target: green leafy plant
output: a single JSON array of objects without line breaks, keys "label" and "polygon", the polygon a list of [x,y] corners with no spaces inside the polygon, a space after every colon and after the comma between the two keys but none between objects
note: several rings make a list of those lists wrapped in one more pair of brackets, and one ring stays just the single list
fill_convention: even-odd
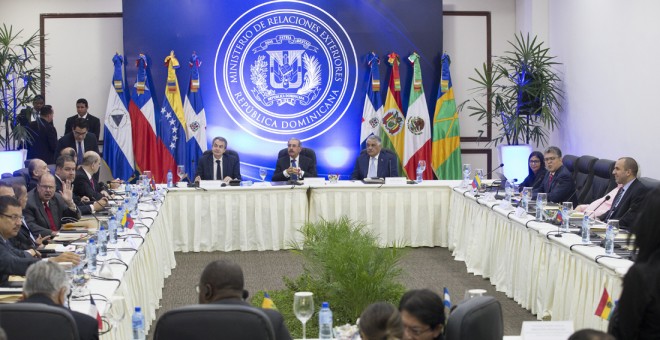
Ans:
[{"label": "green leafy plant", "polygon": [[[298,291],[313,291],[317,313],[322,301],[328,301],[333,311],[334,323],[340,325],[348,323],[354,324],[361,313],[369,304],[378,301],[388,301],[396,305],[405,291],[405,287],[397,281],[401,274],[400,261],[405,251],[400,245],[394,244],[386,248],[380,247],[376,236],[362,224],[343,217],[338,220],[332,221],[322,220],[318,222],[305,224],[299,231],[303,236],[302,242],[292,242],[293,252],[302,256],[304,260],[303,274],[294,279],[284,278],[287,290],[268,292],[287,322],[287,326],[294,337],[301,337],[301,324],[293,313],[293,294]],[[318,330],[318,319],[313,317],[307,324],[307,334],[316,334]],[[259,292],[251,302],[260,307],[264,292]]]},{"label": "green leafy plant", "polygon": [[561,109],[561,101],[564,93],[559,86],[560,79],[554,68],[559,63],[554,61],[556,57],[549,55],[549,48],[544,47],[543,42],[537,41],[537,37],[525,36],[521,33],[515,36],[515,42],[508,41],[513,50],[506,52],[495,60],[491,67],[484,62],[482,70],[475,69],[476,77],[470,79],[478,85],[472,90],[481,97],[481,101],[474,99],[468,108],[472,111],[471,116],[475,116],[486,125],[489,119],[497,127],[499,132],[491,141],[496,144],[505,142],[509,145],[528,144],[532,142],[538,145],[547,143],[549,134],[560,124],[558,113]]}]

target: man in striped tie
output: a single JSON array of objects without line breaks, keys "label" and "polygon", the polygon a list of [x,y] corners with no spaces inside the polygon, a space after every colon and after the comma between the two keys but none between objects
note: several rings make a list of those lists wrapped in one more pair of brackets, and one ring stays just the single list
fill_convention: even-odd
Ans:
[{"label": "man in striped tie", "polygon": [[616,161],[613,173],[617,185],[616,193],[613,197],[611,208],[605,213],[598,217],[604,221],[611,219],[619,220],[619,225],[623,228],[630,228],[635,221],[641,205],[648,191],[647,187],[637,180],[638,166],[637,162],[632,157],[622,157]]}]

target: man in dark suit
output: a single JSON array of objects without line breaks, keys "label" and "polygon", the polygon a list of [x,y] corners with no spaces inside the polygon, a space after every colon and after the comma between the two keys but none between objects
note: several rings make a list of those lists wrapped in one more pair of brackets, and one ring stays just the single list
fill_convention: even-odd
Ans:
[{"label": "man in dark suit", "polygon": [[94,176],[99,171],[101,164],[101,159],[97,152],[87,151],[84,155],[82,165],[76,170],[74,182],[73,181],[74,194],[83,197],[87,197],[92,202],[98,201],[105,197],[110,197],[109,193],[104,189]]},{"label": "man in dark suit", "polygon": [[[238,305],[255,308],[243,300],[248,297],[248,293],[244,288],[244,277],[241,267],[237,264],[228,260],[217,260],[208,264],[205,268],[200,278],[198,286],[199,291],[198,300],[200,304],[215,304]],[[292,338],[283,320],[282,316],[278,311],[271,309],[261,309],[270,320],[277,340],[291,339]],[[228,338],[241,338],[240,334],[222,334]]]},{"label": "man in dark suit", "polygon": [[387,152],[381,152],[382,149],[381,140],[378,136],[372,135],[366,139],[366,152],[361,152],[356,161],[351,179],[356,180],[361,180],[365,178],[375,178],[398,177],[398,167],[397,158],[394,154]]},{"label": "man in dark suit", "polygon": [[40,109],[45,105],[45,98],[41,95],[36,95],[32,101],[32,107],[27,107],[21,111],[17,116],[17,122],[21,125],[27,127],[30,123],[39,119]]},{"label": "man in dark suit", "polygon": [[42,175],[50,172],[47,164],[43,160],[39,159],[31,159],[28,165],[28,171],[30,175],[30,179],[26,185],[28,191],[30,191],[36,187],[38,182]]},{"label": "man in dark suit", "polygon": [[26,277],[23,288],[23,294],[24,300],[19,303],[38,303],[62,308],[70,313],[76,324],[80,340],[95,340],[99,339],[98,321],[89,315],[67,309],[64,306],[69,290],[69,281],[63,268],[55,263],[47,262],[41,262],[33,265],[27,270]]},{"label": "man in dark suit", "polygon": [[77,114],[67,118],[65,125],[65,131],[68,132],[72,131],[74,127],[74,121],[79,118],[85,119],[87,122],[88,131],[94,134],[97,144],[100,137],[100,119],[88,113],[88,103],[86,99],[82,98],[77,100],[76,105]]},{"label": "man in dark suit", "polygon": [[88,130],[88,121],[82,118],[75,118],[73,124],[73,130],[69,130],[63,137],[58,140],[56,150],[55,159],[59,156],[62,150],[68,147],[73,148],[76,152],[77,157],[76,162],[77,165],[81,165],[83,156],[86,151],[92,151],[99,153],[98,145],[96,136]]},{"label": "man in dark suit", "polygon": [[54,113],[52,106],[46,105],[41,108],[39,119],[30,123],[29,128],[33,139],[28,146],[27,160],[37,158],[42,160],[48,164],[54,164],[55,160],[55,149],[57,145],[57,132],[52,122],[53,121]]},{"label": "man in dark suit", "polygon": [[42,176],[36,189],[28,193],[28,199],[26,207],[22,210],[25,220],[32,232],[44,236],[55,234],[61,227],[62,223],[61,219],[64,217],[75,219],[80,219],[80,214],[73,200],[73,196],[72,189],[70,184],[64,184],[62,194],[56,192],[55,178],[50,173]]},{"label": "man in dark suit", "polygon": [[[64,184],[70,184],[74,182],[76,174],[76,164],[73,158],[67,155],[63,156],[59,156],[56,161],[55,177],[56,185],[56,191],[62,194]],[[87,197],[79,197],[74,190],[73,197],[74,202],[82,215],[88,215],[103,210],[108,203],[107,198],[101,198],[100,200],[93,202]]]},{"label": "man in dark suit", "polygon": [[[39,235],[35,237],[23,219],[21,221],[21,226],[19,231],[15,237],[9,239],[9,242],[16,248],[20,250],[31,250],[29,249],[38,250],[42,245],[44,240],[48,240],[49,236],[43,237]],[[21,205],[21,209],[23,209],[27,203],[27,192],[25,187],[21,182],[16,182],[12,185],[2,181],[0,181],[0,196],[4,196],[13,197],[17,199]]]},{"label": "man in dark suit", "polygon": [[[7,241],[15,236],[19,233],[22,216],[20,204],[16,198],[8,196],[0,196],[0,284],[6,284],[9,275],[25,275],[29,266],[39,261],[39,254],[33,250],[25,251],[17,249]],[[71,262],[77,265],[80,261],[79,255],[67,252],[55,257],[48,258],[48,261],[57,262]]]},{"label": "man in dark suit", "polygon": [[233,179],[241,180],[240,167],[238,159],[225,153],[227,146],[227,140],[223,137],[215,137],[212,142],[212,153],[203,156],[199,159],[195,177],[195,181],[197,182],[201,180],[222,180],[227,183]]},{"label": "man in dark suit", "polygon": [[606,221],[610,219],[619,220],[619,225],[624,228],[635,227],[631,224],[635,222],[641,206],[649,190],[637,179],[638,165],[634,159],[629,157],[621,157],[615,164],[613,172],[616,182],[620,187],[613,199],[611,207],[608,211],[599,217],[600,220]]},{"label": "man in dark suit", "polygon": [[311,159],[300,154],[302,147],[301,141],[296,138],[290,138],[287,145],[288,151],[288,155],[277,160],[276,168],[272,177],[272,181],[286,181],[291,180],[295,181],[304,179],[306,177],[317,177],[317,172],[316,163]]},{"label": "man in dark suit", "polygon": [[561,150],[557,147],[551,146],[544,152],[544,156],[547,172],[544,177],[533,189],[533,195],[535,196],[539,193],[548,193],[547,198],[548,202],[560,203],[567,201],[573,202],[576,206],[577,198],[575,183],[570,172],[563,166]]}]

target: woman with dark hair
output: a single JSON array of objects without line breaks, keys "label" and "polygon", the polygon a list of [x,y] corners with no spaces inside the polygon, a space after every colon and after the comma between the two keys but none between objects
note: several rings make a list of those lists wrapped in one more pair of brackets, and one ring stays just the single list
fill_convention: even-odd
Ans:
[{"label": "woman with dark hair", "polygon": [[534,187],[545,176],[546,170],[545,166],[544,157],[542,153],[538,151],[533,151],[530,155],[528,159],[528,168],[529,172],[527,177],[525,179],[519,186],[519,191],[522,191],[524,187]]},{"label": "woman with dark hair", "polygon": [[620,298],[609,323],[608,332],[618,339],[632,340],[637,339],[660,339],[660,204],[660,188],[656,188],[647,194],[643,208],[635,224],[636,235],[634,245],[636,255],[635,262],[629,269],[623,280],[623,288]]},{"label": "woman with dark hair", "polygon": [[437,294],[427,289],[420,289],[418,290],[411,290],[405,293],[400,301],[399,308],[403,324],[404,332],[404,339],[435,340],[440,340],[444,339],[443,335],[445,322],[444,303],[441,297]]},{"label": "woman with dark hair", "polygon": [[403,326],[400,314],[394,306],[386,302],[378,302],[368,306],[361,314],[359,320],[360,337],[364,340],[398,340],[403,339]]}]

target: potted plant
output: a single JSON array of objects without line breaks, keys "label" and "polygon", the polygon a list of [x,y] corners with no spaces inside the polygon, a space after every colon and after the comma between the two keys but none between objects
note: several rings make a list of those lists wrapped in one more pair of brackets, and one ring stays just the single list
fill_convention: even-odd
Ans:
[{"label": "potted plant", "polygon": [[2,97],[0,104],[0,114],[4,128],[0,133],[0,145],[9,150],[20,148],[24,148],[26,143],[31,141],[32,137],[27,127],[18,124],[18,115],[21,109],[29,105],[36,94],[40,91],[42,79],[39,64],[34,52],[39,46],[38,31],[22,41],[20,36],[23,31],[14,32],[13,27],[3,24],[0,30],[0,93]]},{"label": "potted plant", "polygon": [[[467,107],[471,110],[471,116],[475,116],[486,125],[490,120],[497,129],[494,137],[490,142],[500,146],[500,161],[508,165],[507,170],[522,169],[525,176],[527,169],[527,158],[531,150],[532,143],[538,146],[547,144],[549,134],[560,124],[558,114],[561,109],[562,91],[559,86],[560,79],[554,67],[560,64],[555,61],[556,57],[549,54],[549,49],[535,37],[521,34],[515,36],[515,41],[509,43],[513,49],[496,58],[491,67],[484,62],[482,70],[475,69],[476,76],[470,79],[476,83],[475,92],[481,98],[472,100],[473,105]],[[523,146],[511,148],[519,155],[514,158],[524,157],[519,163],[502,154],[504,150],[502,144],[509,146]],[[525,178],[523,177],[512,177],[505,171],[508,178]]]}]

